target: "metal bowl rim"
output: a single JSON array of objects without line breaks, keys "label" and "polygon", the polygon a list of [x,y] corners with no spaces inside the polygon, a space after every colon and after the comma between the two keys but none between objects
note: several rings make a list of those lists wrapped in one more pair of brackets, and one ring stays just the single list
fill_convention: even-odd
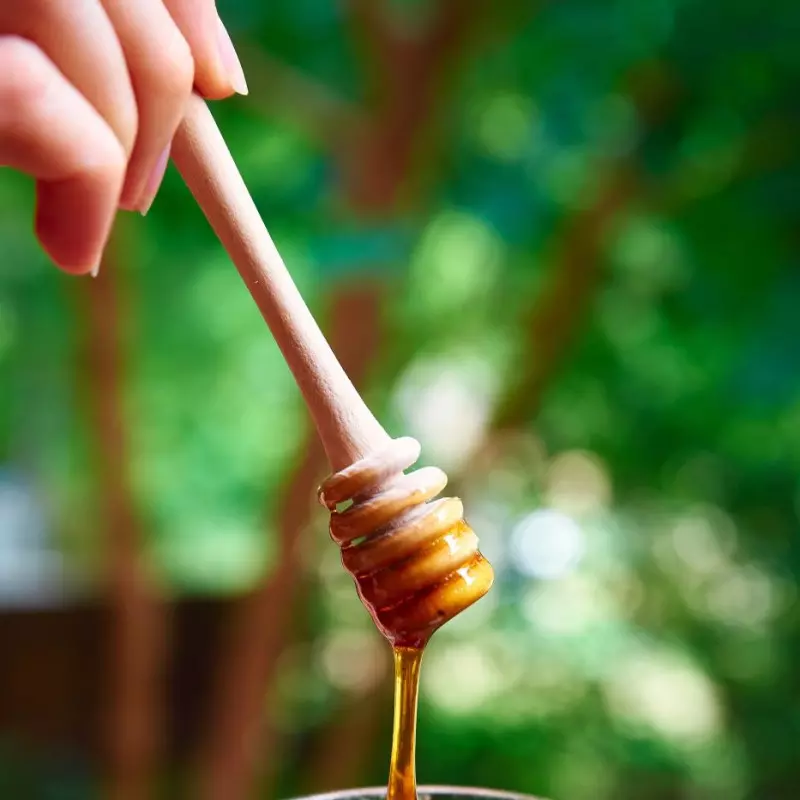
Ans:
[{"label": "metal bowl rim", "polygon": [[[438,796],[446,796],[456,798],[475,798],[475,800],[541,800],[533,796],[514,792],[473,787],[441,786],[420,786],[417,793]],[[309,795],[296,798],[294,800],[384,800],[386,791],[386,787],[366,787],[364,788],[335,791],[321,794]]]}]

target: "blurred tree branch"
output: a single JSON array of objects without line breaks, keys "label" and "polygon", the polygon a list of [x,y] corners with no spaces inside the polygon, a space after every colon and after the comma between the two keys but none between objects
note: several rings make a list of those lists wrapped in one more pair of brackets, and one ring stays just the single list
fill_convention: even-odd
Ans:
[{"label": "blurred tree branch", "polygon": [[[712,181],[699,191],[693,188],[695,172],[692,166],[686,167],[662,185],[653,185],[641,171],[634,153],[605,166],[595,201],[568,220],[556,238],[550,259],[549,281],[526,316],[524,327],[527,332],[522,374],[500,404],[493,425],[500,430],[517,428],[536,415],[546,390],[563,362],[569,347],[584,319],[593,294],[601,281],[603,237],[616,216],[630,203],[638,200],[662,214],[674,213],[687,203],[732,182],[780,165],[791,155],[793,138],[788,126],[769,120],[736,143],[740,151],[733,168],[724,174],[722,183]],[[641,122],[640,140],[645,139],[675,109],[676,88],[658,64],[646,64],[635,71],[629,80],[630,93]],[[725,159],[730,156],[724,152],[717,157]],[[705,170],[714,167],[706,162]]]},{"label": "blurred tree branch", "polygon": [[301,533],[310,525],[312,497],[308,490],[318,478],[322,455],[320,444],[309,436],[299,463],[287,481],[278,516],[278,547],[269,576],[236,606],[219,650],[221,663],[216,677],[209,718],[212,722],[206,726],[195,766],[198,777],[196,796],[210,800],[249,797],[256,775],[257,759],[265,752],[274,757],[272,728],[265,689],[274,687],[278,663],[290,638],[296,598],[304,577],[300,551],[304,538]]},{"label": "blurred tree branch", "polygon": [[[253,90],[245,102],[260,113],[284,118],[311,140],[327,148],[340,165],[341,189],[346,205],[364,218],[382,217],[411,197],[418,200],[425,171],[418,168],[429,163],[442,139],[436,133],[443,83],[460,57],[471,51],[471,40],[490,41],[496,34],[533,15],[530,5],[509,0],[494,5],[485,0],[440,0],[429,8],[422,21],[414,25],[398,16],[387,3],[352,0],[347,5],[352,35],[361,43],[366,99],[357,105],[337,95],[334,91],[267,54],[255,45],[240,44]],[[478,28],[479,13],[490,9],[494,15],[492,23]]]},{"label": "blurred tree branch", "polygon": [[365,0],[351,0],[349,5],[352,28],[357,39],[362,42],[366,67],[364,74],[368,81],[369,124],[366,130],[356,132],[356,143],[339,154],[343,161],[344,189],[351,205],[361,213],[381,213],[401,200],[401,194],[419,173],[415,161],[435,124],[444,79],[457,60],[465,51],[465,45],[477,18],[476,12],[483,4],[478,0],[443,0],[433,5],[427,24],[412,29],[399,23],[386,5]]},{"label": "blurred tree branch", "polygon": [[549,280],[527,315],[523,325],[526,332],[521,374],[501,403],[494,419],[494,427],[501,430],[520,427],[538,411],[546,389],[563,363],[568,350],[585,318],[589,306],[602,277],[602,250],[604,235],[611,221],[634,195],[637,182],[626,164],[609,171],[596,200],[588,209],[580,212],[566,224],[551,261]]},{"label": "blurred tree branch", "polygon": [[[545,393],[566,358],[569,348],[583,323],[596,290],[601,281],[605,235],[618,214],[643,191],[644,182],[634,152],[597,167],[601,175],[593,203],[568,217],[557,234],[550,250],[548,278],[544,288],[535,298],[523,321],[525,336],[520,374],[498,406],[491,428],[500,431],[522,427],[537,414]],[[637,110],[641,128],[639,136],[640,143],[675,108],[676,88],[660,64],[646,63],[637,66],[626,79],[628,94]]]},{"label": "blurred tree branch", "polygon": [[268,101],[270,114],[282,118],[309,140],[321,147],[335,151],[346,143],[346,137],[366,125],[366,119],[361,108],[338,95],[334,91],[295,68],[273,57],[261,47],[250,42],[242,42],[236,46],[247,68],[247,73],[250,91],[247,101],[261,112]]},{"label": "blurred tree branch", "polygon": [[153,796],[163,728],[163,675],[166,623],[165,608],[145,554],[146,542],[130,486],[128,446],[124,407],[122,370],[126,360],[123,333],[126,318],[120,268],[121,253],[127,250],[118,231],[109,244],[98,279],[82,278],[77,284],[78,298],[85,323],[83,349],[83,384],[90,414],[89,421],[95,453],[100,525],[104,532],[107,551],[107,594],[110,607],[109,660],[105,729],[108,762],[104,795],[115,800],[142,800]]},{"label": "blurred tree branch", "polygon": [[662,186],[651,186],[646,198],[648,206],[663,215],[673,215],[691,203],[713,195],[738,182],[781,168],[796,156],[796,143],[800,129],[783,119],[765,119],[761,124],[746,131],[743,136],[730,142],[727,148],[719,148],[706,156],[702,163],[690,161],[681,165],[665,181]]},{"label": "blurred tree branch", "polygon": [[[365,694],[347,698],[338,710],[331,716],[329,725],[322,729],[303,772],[300,791],[309,794],[351,788],[360,781],[376,752],[375,746],[380,740],[381,729],[391,724],[392,710],[392,674],[389,668]],[[385,758],[388,766],[388,752],[383,752],[380,757]],[[360,746],[352,746],[357,741]]]},{"label": "blurred tree branch", "polygon": [[[223,661],[218,673],[205,740],[201,743],[195,767],[198,797],[214,800],[233,800],[249,797],[258,771],[265,768],[274,773],[275,763],[257,764],[265,753],[273,759],[278,743],[273,719],[265,705],[265,693],[274,687],[279,661],[292,639],[292,623],[300,588],[305,581],[302,551],[309,546],[304,535],[310,525],[316,485],[325,467],[324,453],[315,433],[310,432],[303,447],[301,460],[287,482],[278,518],[278,552],[269,576],[234,610],[229,634],[220,650]],[[380,349],[384,289],[379,281],[359,281],[342,287],[332,295],[329,338],[344,368],[357,386],[363,382],[366,373]]]}]

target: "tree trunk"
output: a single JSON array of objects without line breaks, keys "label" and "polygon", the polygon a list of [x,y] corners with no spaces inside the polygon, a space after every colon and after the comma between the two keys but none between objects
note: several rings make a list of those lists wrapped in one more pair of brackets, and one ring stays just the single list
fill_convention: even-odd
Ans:
[{"label": "tree trunk", "polygon": [[123,385],[125,354],[122,332],[125,327],[125,309],[122,299],[119,253],[123,251],[118,233],[108,249],[98,279],[79,278],[78,295],[85,322],[83,352],[84,382],[96,466],[99,518],[107,548],[107,592],[110,615],[107,700],[105,705],[104,736],[107,759],[104,795],[115,800],[141,800],[152,797],[163,725],[163,666],[165,623],[164,608],[145,554],[145,539],[130,488]]},{"label": "tree trunk", "polygon": [[310,794],[350,788],[361,782],[361,778],[371,765],[370,761],[377,756],[384,760],[388,770],[389,748],[378,754],[376,745],[381,741],[381,732],[391,725],[392,713],[392,671],[388,668],[385,675],[367,694],[349,698],[331,718],[330,724],[325,727],[318,738],[304,769],[301,781],[301,792]]}]

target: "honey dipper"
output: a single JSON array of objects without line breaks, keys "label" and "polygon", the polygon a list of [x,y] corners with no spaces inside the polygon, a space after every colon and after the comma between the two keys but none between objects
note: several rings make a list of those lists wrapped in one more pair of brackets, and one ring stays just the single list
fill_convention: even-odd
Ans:
[{"label": "honey dipper", "polygon": [[331,513],[330,534],[341,550],[343,564],[354,578],[359,594],[380,630],[394,647],[422,648],[433,631],[488,592],[493,578],[492,568],[479,551],[476,535],[463,519],[462,502],[456,498],[434,499],[446,485],[446,475],[435,466],[404,473],[419,457],[420,445],[412,438],[391,439],[367,407],[341,367],[294,284],[262,220],[205,101],[193,95],[172,147],[172,158],[187,185],[238,270],[267,323],[304,397],[334,474],[323,482],[318,497]]}]

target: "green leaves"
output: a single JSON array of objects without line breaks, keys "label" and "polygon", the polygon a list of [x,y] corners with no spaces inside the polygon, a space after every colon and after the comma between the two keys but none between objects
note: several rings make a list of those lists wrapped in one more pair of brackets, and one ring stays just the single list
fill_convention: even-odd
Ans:
[{"label": "green leaves", "polygon": [[[425,197],[365,219],[348,206],[348,166],[363,158],[363,136],[384,135],[386,163],[395,158],[397,134],[357,115],[374,76],[368,48],[352,35],[343,3],[235,1],[222,11],[256,48],[298,70],[320,92],[291,96],[291,109],[275,109],[270,68],[252,59],[262,89],[245,101],[216,106],[220,124],[288,267],[315,313],[347,282],[384,281],[386,335],[365,392],[390,431],[420,436],[425,460],[445,465],[499,574],[493,595],[437,634],[423,672],[421,778],[501,786],[576,800],[652,796],[777,797],[769,777],[794,766],[787,742],[797,721],[785,703],[765,704],[763,695],[794,697],[800,637],[791,611],[800,564],[796,535],[800,493],[800,387],[797,238],[796,2],[772,3],[767,13],[748,3],[550,2],[504,29],[505,4],[483,4],[476,32],[492,34],[458,63],[455,87],[437,97],[446,147],[424,170]],[[277,520],[287,477],[301,456],[309,421],[296,387],[250,296],[173,170],[146,220],[126,219],[127,245],[115,256],[122,286],[122,427],[129,454],[130,482],[157,567],[169,592],[233,594],[247,590],[276,563]],[[26,179],[0,174],[0,463],[30,475],[46,496],[50,530],[76,571],[100,579],[105,543],[98,522],[85,379],[77,348],[83,323],[73,279],[54,274],[31,231],[32,187]],[[309,641],[296,645],[277,693],[285,731],[323,725],[341,691],[357,696],[382,668],[367,639],[368,621],[318,518],[304,564],[315,589],[306,612]],[[544,577],[519,559],[552,557],[560,535],[522,546],[542,511],[566,517],[583,550],[564,575]],[[600,278],[577,300],[567,291],[542,315],[550,284],[567,268],[568,288],[590,270]],[[511,430],[493,428],[494,414],[517,386],[534,386]],[[308,114],[334,114],[340,104],[354,115],[332,135],[309,136]],[[339,663],[360,653],[366,666],[353,678]],[[395,3],[414,20],[421,4]]]}]

